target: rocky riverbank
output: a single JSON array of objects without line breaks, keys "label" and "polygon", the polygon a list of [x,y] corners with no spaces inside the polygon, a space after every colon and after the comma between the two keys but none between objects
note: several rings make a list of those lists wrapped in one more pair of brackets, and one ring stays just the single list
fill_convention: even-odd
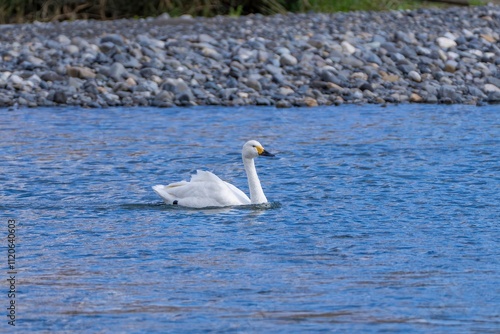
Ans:
[{"label": "rocky riverbank", "polygon": [[394,12],[363,12],[328,14],[293,14],[289,15],[203,18],[170,18],[165,16],[138,20],[58,22],[0,26],[0,106],[39,106],[72,105],[95,107],[116,106],[233,105],[275,105],[279,107],[324,105],[348,103],[464,103],[469,104],[500,103],[500,6],[486,6]]}]

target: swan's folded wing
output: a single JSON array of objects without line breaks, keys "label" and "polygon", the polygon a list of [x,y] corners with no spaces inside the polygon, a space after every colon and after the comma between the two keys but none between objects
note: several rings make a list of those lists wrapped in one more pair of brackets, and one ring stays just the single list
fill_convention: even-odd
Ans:
[{"label": "swan's folded wing", "polygon": [[[222,180],[216,175],[212,173],[207,171],[197,170],[197,174],[193,175],[191,178],[191,182],[199,182],[197,181],[206,182],[212,182],[217,185],[222,193],[227,194],[224,196],[228,197],[229,193],[226,191],[229,190],[232,194],[240,203],[237,205],[246,204],[250,204],[251,202],[250,198],[242,191],[235,186],[229,183]],[[226,190],[223,186],[229,188]]]},{"label": "swan's folded wing", "polygon": [[235,186],[229,183],[224,181],[224,182],[228,188],[232,191],[235,197],[237,197],[240,202],[245,205],[250,204],[251,204],[251,201],[249,197],[242,191]]},{"label": "swan's folded wing", "polygon": [[183,181],[164,186],[156,186],[152,188],[169,204],[175,203],[179,205],[196,208],[226,206],[249,204],[250,200],[243,192],[232,185],[223,181],[213,173],[199,170],[196,174],[192,175],[190,182]]},{"label": "swan's folded wing", "polygon": [[202,183],[204,187],[209,192],[205,192],[205,196],[211,197],[223,206],[237,205],[241,205],[250,204],[251,202],[247,195],[242,191],[233,185],[220,179],[217,175],[207,171],[197,170],[197,174],[196,174],[191,177],[191,182],[198,182]]},{"label": "swan's folded wing", "polygon": [[223,182],[218,176],[210,172],[201,170],[197,170],[195,175],[194,173],[191,177],[190,183],[191,182],[212,182],[216,183]]}]

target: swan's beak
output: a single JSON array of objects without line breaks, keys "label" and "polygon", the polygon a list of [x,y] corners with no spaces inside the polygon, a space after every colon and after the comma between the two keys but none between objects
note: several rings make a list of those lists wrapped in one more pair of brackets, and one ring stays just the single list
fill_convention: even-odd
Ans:
[{"label": "swan's beak", "polygon": [[264,149],[260,150],[258,150],[260,156],[265,156],[274,157],[275,155],[270,153]]}]

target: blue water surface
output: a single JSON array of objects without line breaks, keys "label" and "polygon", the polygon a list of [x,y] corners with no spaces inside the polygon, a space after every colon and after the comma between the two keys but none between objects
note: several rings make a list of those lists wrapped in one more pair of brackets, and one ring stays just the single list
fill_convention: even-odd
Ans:
[{"label": "blue water surface", "polygon": [[[385,107],[368,105],[293,109],[204,107],[160,109],[150,108],[84,109],[0,109],[1,157],[0,167],[2,234],[7,235],[7,219],[16,220],[16,329],[25,332],[68,333],[199,333],[306,333],[319,332],[358,333],[500,333],[500,107],[404,105]],[[258,158],[257,169],[270,205],[197,210],[166,206],[150,187],[186,179],[198,169],[209,170],[249,193],[240,156],[243,143],[249,139],[258,139],[276,158]],[[2,312],[0,331],[12,329],[7,322],[8,286],[5,282],[0,301]],[[5,236],[1,276],[8,279]]]}]

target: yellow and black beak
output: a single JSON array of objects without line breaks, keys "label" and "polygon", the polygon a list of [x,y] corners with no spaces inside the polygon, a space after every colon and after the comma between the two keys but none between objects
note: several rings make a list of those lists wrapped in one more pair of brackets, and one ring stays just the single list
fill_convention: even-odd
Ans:
[{"label": "yellow and black beak", "polygon": [[258,146],[256,148],[258,152],[259,156],[267,156],[272,157],[276,155],[270,153],[263,148],[264,147]]}]

